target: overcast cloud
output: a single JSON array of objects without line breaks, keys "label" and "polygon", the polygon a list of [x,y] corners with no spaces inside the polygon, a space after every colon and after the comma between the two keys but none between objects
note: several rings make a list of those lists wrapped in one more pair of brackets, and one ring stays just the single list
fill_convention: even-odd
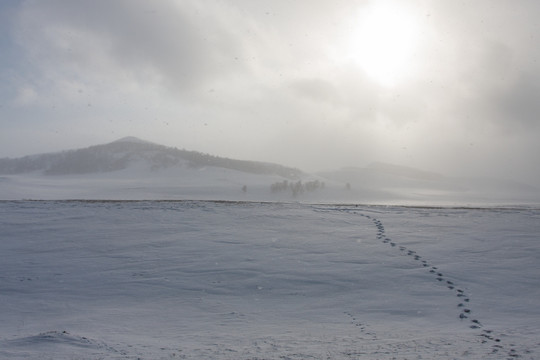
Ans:
[{"label": "overcast cloud", "polygon": [[388,86],[374,80],[359,63],[351,48],[373,1],[238,1],[47,0],[3,2],[0,6],[0,157],[12,157],[88,146],[131,135],[162,144],[236,158],[276,162],[310,171],[332,169],[344,166],[364,166],[373,161],[382,161],[455,175],[494,176],[520,180],[540,186],[540,101],[540,24],[535,17],[540,11],[538,1],[381,1],[390,4],[400,4],[414,21],[416,31],[414,51],[398,82]]}]

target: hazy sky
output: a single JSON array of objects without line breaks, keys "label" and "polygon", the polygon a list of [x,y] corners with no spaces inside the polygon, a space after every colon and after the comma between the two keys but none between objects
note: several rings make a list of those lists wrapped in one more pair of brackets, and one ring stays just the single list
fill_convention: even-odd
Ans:
[{"label": "hazy sky", "polygon": [[14,1],[0,1],[0,157],[12,157],[87,146],[109,142],[129,135],[166,145],[235,158],[276,162],[310,171],[365,165],[373,161],[382,161],[455,175],[489,175],[523,180],[540,186],[540,2],[535,0],[407,1],[232,0],[228,1],[64,0]]}]

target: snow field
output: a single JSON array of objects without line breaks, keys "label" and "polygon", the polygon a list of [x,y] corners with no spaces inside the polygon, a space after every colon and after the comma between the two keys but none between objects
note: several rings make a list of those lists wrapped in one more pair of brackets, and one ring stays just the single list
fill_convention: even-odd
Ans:
[{"label": "snow field", "polygon": [[219,359],[422,359],[502,359],[513,358],[534,359],[540,344],[537,338],[540,317],[539,210],[529,209],[458,209],[183,201],[179,202],[138,202],[26,201],[20,202],[0,202],[0,305],[0,356],[7,358],[56,359],[214,358]]}]

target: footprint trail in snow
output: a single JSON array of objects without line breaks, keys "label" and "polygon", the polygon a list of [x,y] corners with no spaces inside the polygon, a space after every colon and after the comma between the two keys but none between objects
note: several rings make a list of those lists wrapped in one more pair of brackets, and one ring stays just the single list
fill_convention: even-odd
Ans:
[{"label": "footprint trail in snow", "polygon": [[[414,261],[418,262],[418,265],[426,270],[438,284],[447,288],[453,296],[457,297],[457,318],[459,321],[466,322],[468,327],[472,329],[477,329],[480,333],[478,336],[482,337],[482,344],[490,343],[492,346],[492,354],[507,351],[508,359],[520,358],[521,356],[516,349],[512,348],[508,349],[502,344],[501,340],[492,330],[486,329],[482,322],[474,316],[470,305],[471,299],[467,292],[463,289],[453,280],[441,272],[437,266],[430,261],[424,258],[415,250],[400,244],[386,235],[385,228],[381,220],[353,209],[342,208],[338,210],[363,217],[371,221],[377,230],[376,235],[376,239],[382,243],[389,246],[392,250],[400,252],[410,257]],[[346,313],[351,317],[354,315]]]}]

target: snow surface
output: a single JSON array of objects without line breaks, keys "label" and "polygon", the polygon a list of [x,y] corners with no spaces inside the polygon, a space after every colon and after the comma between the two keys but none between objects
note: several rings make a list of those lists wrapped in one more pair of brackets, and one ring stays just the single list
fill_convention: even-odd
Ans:
[{"label": "snow surface", "polygon": [[38,172],[15,175],[0,175],[0,200],[68,200],[75,199],[96,200],[214,200],[243,201],[288,202],[294,201],[316,203],[352,203],[397,205],[491,206],[526,205],[534,207],[540,206],[540,192],[535,188],[523,190],[495,184],[487,180],[468,187],[461,182],[448,179],[429,181],[405,178],[400,175],[391,175],[380,173],[358,178],[350,175],[352,187],[346,187],[348,176],[339,176],[334,179],[315,175],[306,174],[300,181],[305,183],[316,180],[326,185],[315,191],[305,191],[294,196],[290,190],[279,192],[271,192],[272,184],[287,181],[292,184],[298,181],[276,175],[262,174],[254,174],[212,166],[197,168],[182,166],[156,170],[151,170],[145,161],[130,164],[126,169],[104,173],[81,174],[54,176]]},{"label": "snow surface", "polygon": [[540,351],[540,210],[535,208],[431,208],[388,206],[324,205],[288,203],[182,201],[0,201],[0,359],[446,359],[538,359]]}]

